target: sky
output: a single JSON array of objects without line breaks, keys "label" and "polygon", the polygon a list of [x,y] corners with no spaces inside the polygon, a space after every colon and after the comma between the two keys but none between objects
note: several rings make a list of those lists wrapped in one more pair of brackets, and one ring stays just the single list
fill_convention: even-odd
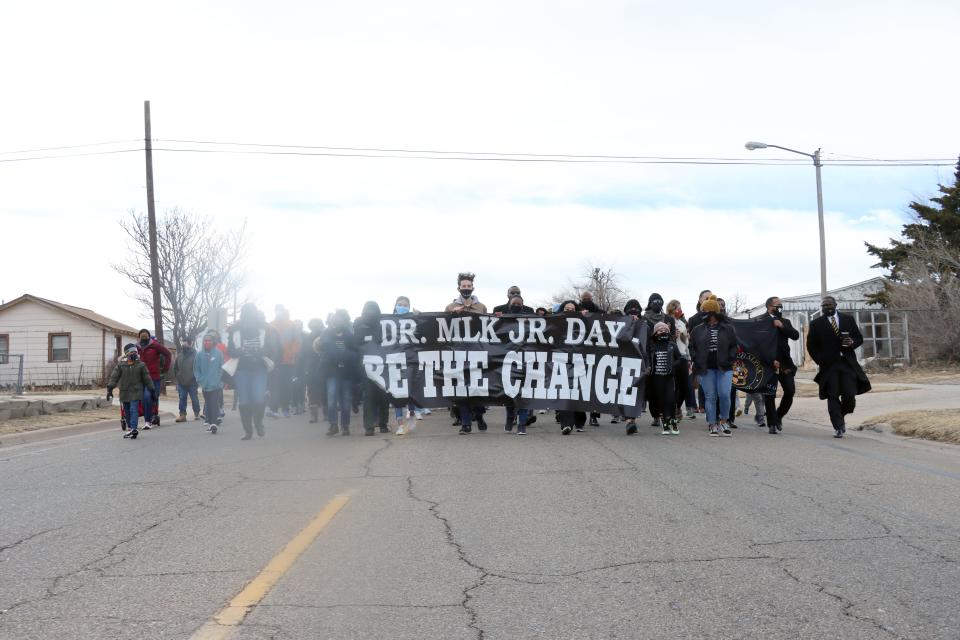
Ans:
[{"label": "sky", "polygon": [[[136,152],[5,162],[27,157],[143,148],[143,100],[151,100],[157,211],[177,207],[212,218],[220,229],[248,224],[247,295],[271,315],[275,304],[284,303],[296,318],[322,317],[341,306],[355,316],[367,299],[389,310],[398,295],[408,295],[419,310],[439,310],[455,297],[457,272],[476,272],[476,294],[490,306],[503,303],[507,286],[519,284],[529,305],[546,301],[591,264],[614,268],[631,294],[643,301],[654,291],[692,307],[701,288],[758,304],[768,296],[804,295],[820,288],[814,168],[802,157],[775,150],[745,151],[746,140],[758,140],[808,152],[822,147],[824,159],[955,159],[960,151],[960,85],[952,81],[960,2],[770,2],[523,1],[411,2],[51,2],[7,3],[0,18],[0,54],[5,62],[0,125],[0,300],[28,293],[87,308],[135,326],[152,326],[150,312],[133,301],[134,290],[110,266],[133,256],[118,223],[131,210],[146,211],[144,153]],[[935,196],[937,184],[952,182],[952,166],[859,167],[827,165],[823,170],[829,288],[880,276],[862,243],[885,243],[907,220],[909,201]],[[540,154],[797,159],[791,166],[516,162],[177,152],[158,149],[188,147],[165,139],[288,145]],[[112,145],[26,154],[8,152],[102,142]]]}]

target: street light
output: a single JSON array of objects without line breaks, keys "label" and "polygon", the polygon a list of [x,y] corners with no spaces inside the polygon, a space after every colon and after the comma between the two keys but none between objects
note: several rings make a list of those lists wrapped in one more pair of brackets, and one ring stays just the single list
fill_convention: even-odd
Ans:
[{"label": "street light", "polygon": [[805,156],[812,159],[816,174],[817,196],[819,231],[820,253],[820,263],[821,299],[827,295],[826,274],[825,236],[822,192],[821,169],[822,165],[819,148],[813,154],[777,145],[753,141],[748,141],[744,146],[748,150],[775,148]]}]

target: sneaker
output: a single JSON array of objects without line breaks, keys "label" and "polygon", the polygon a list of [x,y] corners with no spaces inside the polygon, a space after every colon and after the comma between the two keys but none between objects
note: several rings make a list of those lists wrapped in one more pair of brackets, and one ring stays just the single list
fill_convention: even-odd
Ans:
[{"label": "sneaker", "polygon": [[569,435],[572,431],[572,427],[568,426],[563,426],[561,432],[564,435]]},{"label": "sneaker", "polygon": [[195,414],[194,420],[196,421],[200,421],[202,418],[202,416],[198,414]]},{"label": "sneaker", "polygon": [[747,407],[743,410],[742,415],[747,416],[749,415],[749,407]]},{"label": "sneaker", "polygon": [[610,422],[612,424],[617,424],[620,422],[620,418],[616,416],[613,416]]},{"label": "sneaker", "polygon": [[711,424],[709,428],[709,436],[712,437],[719,437],[720,433],[720,429],[717,425],[713,425]]},{"label": "sneaker", "polygon": [[659,418],[654,418],[654,419],[651,423],[650,427],[657,427],[661,426]]},{"label": "sneaker", "polygon": [[600,426],[598,421],[597,418],[591,416],[589,420],[589,425],[594,427],[598,427]]},{"label": "sneaker", "polygon": [[290,416],[290,414],[289,409],[283,409],[282,414],[284,418],[289,418]]},{"label": "sneaker", "polygon": [[415,419],[418,420],[423,420],[423,418],[424,414],[420,412],[416,412],[415,415]]},{"label": "sneaker", "polygon": [[735,416],[739,417],[739,416],[743,415],[743,411],[741,409],[737,409],[735,413]]},{"label": "sneaker", "polygon": [[349,429],[350,428],[341,428],[340,433],[341,436],[349,436],[351,435]]},{"label": "sneaker", "polygon": [[696,412],[693,408],[688,408],[686,413],[686,417],[689,419],[695,419],[696,417]]},{"label": "sneaker", "polygon": [[670,432],[671,435],[679,435],[679,431],[678,426],[677,424],[673,424],[671,427]]},{"label": "sneaker", "polygon": [[181,423],[186,422],[187,418],[186,414],[180,414],[175,420],[176,423]]},{"label": "sneaker", "polygon": [[723,423],[720,427],[721,435],[725,437],[729,437],[733,435],[728,425],[724,424]]},{"label": "sneaker", "polygon": [[423,408],[422,411],[423,415],[430,415],[432,414],[432,410],[427,408]]},{"label": "sneaker", "polygon": [[138,436],[138,431],[137,429],[133,429],[124,433],[123,438],[136,439]]},{"label": "sneaker", "polygon": [[481,416],[477,416],[476,420],[478,429],[480,431],[486,431],[487,429],[487,425],[483,417]]},{"label": "sneaker", "polygon": [[524,427],[529,426],[537,422],[537,416],[532,414],[530,415],[529,415],[527,420],[525,424],[523,425]]},{"label": "sneaker", "polygon": [[408,434],[412,434],[416,427],[416,419],[412,416],[407,418],[406,429]]},{"label": "sneaker", "polygon": [[[243,441],[251,440],[252,439],[252,435],[246,435],[246,434],[240,439]],[[330,435],[329,433],[328,435]]]},{"label": "sneaker", "polygon": [[626,424],[626,435],[633,435],[637,433],[637,426],[635,420],[628,420]]},{"label": "sneaker", "polygon": [[218,426],[215,424],[211,424],[209,430],[210,433],[215,435],[218,431]]},{"label": "sneaker", "polygon": [[388,426],[381,426],[379,429],[380,433],[389,433],[391,432]]},{"label": "sneaker", "polygon": [[761,427],[765,426],[765,418],[759,415],[755,415],[755,418],[754,418],[756,426]]},{"label": "sneaker", "polygon": [[365,431],[364,435],[367,436],[374,436],[376,433],[375,429],[371,428],[367,429],[365,429]]},{"label": "sneaker", "polygon": [[461,427],[458,433],[461,435],[471,434],[471,427],[469,426],[461,426]]},{"label": "sneaker", "polygon": [[395,431],[395,435],[400,436],[406,435],[405,425],[399,425]]},{"label": "sneaker", "polygon": [[662,428],[661,435],[670,435],[671,431],[669,426],[667,424],[663,424]]},{"label": "sneaker", "polygon": [[526,425],[518,425],[517,431],[516,434],[519,435],[527,435],[526,429]]},{"label": "sneaker", "polygon": [[142,430],[148,430],[152,429],[152,427],[150,423],[147,423],[143,425]]},{"label": "sneaker", "polygon": [[336,426],[330,426],[327,431],[326,434],[328,436],[336,436],[339,432],[339,428]]},{"label": "sneaker", "polygon": [[537,410],[537,413],[542,415],[547,413],[545,409],[539,409],[541,410]]},{"label": "sneaker", "polygon": [[[778,421],[776,425],[776,430],[779,432],[783,431],[782,430],[782,423]],[[844,430],[845,432],[845,429]]]},{"label": "sneaker", "polygon": [[[584,432],[584,428],[580,427],[576,427],[576,432]],[[599,426],[598,424],[597,426]]]},{"label": "sneaker", "polygon": [[738,427],[734,421],[730,421],[728,424],[729,428],[734,429],[738,428]]},{"label": "sneaker", "polygon": [[512,431],[513,426],[512,422],[507,422],[504,427],[504,431],[508,433]]}]

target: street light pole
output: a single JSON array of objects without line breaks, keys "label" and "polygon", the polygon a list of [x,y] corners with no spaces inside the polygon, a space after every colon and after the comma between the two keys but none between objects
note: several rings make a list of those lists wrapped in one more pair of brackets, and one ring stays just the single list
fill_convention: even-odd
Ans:
[{"label": "street light pole", "polygon": [[813,155],[813,159],[816,175],[817,197],[819,232],[820,262],[820,281],[821,299],[827,296],[826,261],[825,231],[821,171],[822,164],[820,155],[821,150],[818,148]]},{"label": "street light pole", "polygon": [[826,262],[825,229],[823,205],[821,169],[821,151],[819,147],[813,154],[772,144],[751,141],[744,144],[747,150],[774,148],[806,156],[812,159],[815,169],[816,176],[820,256],[820,287],[821,299],[827,295]]}]

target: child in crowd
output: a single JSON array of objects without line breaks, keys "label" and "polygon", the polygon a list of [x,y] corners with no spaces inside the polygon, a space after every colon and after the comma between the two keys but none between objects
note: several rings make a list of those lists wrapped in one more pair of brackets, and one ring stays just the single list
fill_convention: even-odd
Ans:
[{"label": "child in crowd", "polygon": [[121,404],[126,417],[128,428],[122,437],[136,440],[139,434],[137,427],[140,404],[145,393],[150,396],[151,402],[156,405],[157,397],[153,382],[146,366],[139,358],[139,353],[135,344],[127,344],[124,349],[124,353],[111,375],[107,387],[107,400],[112,402],[114,389],[119,387]]},{"label": "child in crowd", "polygon": [[648,360],[651,368],[650,374],[651,382],[650,387],[657,401],[649,403],[652,411],[656,407],[659,414],[652,417],[659,418],[661,429],[661,435],[679,435],[678,423],[675,413],[676,408],[675,401],[676,382],[674,370],[679,356],[676,343],[671,340],[671,327],[666,322],[660,321],[655,324],[653,330],[653,337],[650,343]]},{"label": "child in crowd", "polygon": [[195,356],[193,366],[195,378],[204,395],[204,421],[206,430],[212,434],[216,434],[221,423],[221,411],[223,394],[222,367],[224,363],[223,354],[216,346],[216,335],[209,333],[203,337],[202,351]]}]

